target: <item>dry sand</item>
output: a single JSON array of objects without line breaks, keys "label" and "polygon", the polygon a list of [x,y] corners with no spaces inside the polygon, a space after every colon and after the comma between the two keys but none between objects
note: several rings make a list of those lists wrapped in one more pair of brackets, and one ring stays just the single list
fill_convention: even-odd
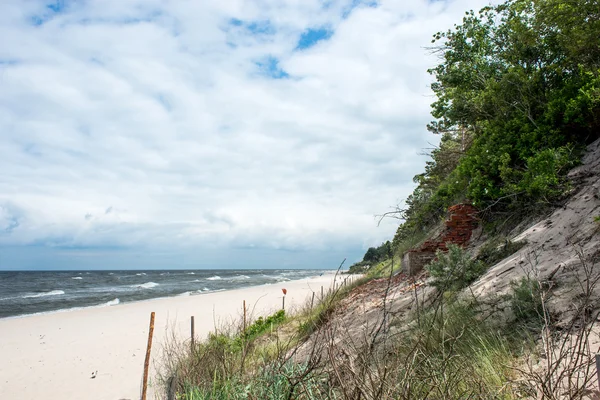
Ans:
[{"label": "dry sand", "polygon": [[[65,400],[69,399],[102,400],[139,399],[151,311],[156,313],[153,348],[153,365],[157,365],[162,345],[169,330],[186,338],[190,335],[190,316],[195,316],[196,337],[203,338],[220,323],[238,319],[242,313],[242,302],[246,299],[247,307],[254,310],[254,315],[264,315],[281,308],[282,300],[282,288],[287,288],[286,310],[299,306],[310,298],[312,291],[319,292],[321,286],[328,287],[333,282],[334,274],[276,284],[193,296],[158,299],[100,308],[90,308],[23,317],[0,319],[0,399],[5,400]],[[151,379],[148,398],[154,398],[157,379]]]}]

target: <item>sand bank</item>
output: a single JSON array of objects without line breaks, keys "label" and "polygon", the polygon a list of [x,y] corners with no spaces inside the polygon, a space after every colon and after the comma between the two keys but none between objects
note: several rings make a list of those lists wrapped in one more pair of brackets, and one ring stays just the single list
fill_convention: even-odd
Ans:
[{"label": "sand bank", "polygon": [[[102,400],[139,399],[150,315],[153,310],[156,314],[153,349],[153,363],[157,364],[161,346],[170,331],[187,338],[190,331],[190,317],[194,315],[196,336],[202,338],[215,329],[215,325],[236,319],[242,314],[242,302],[246,299],[247,307],[254,310],[255,315],[263,315],[281,308],[282,300],[282,288],[287,288],[286,310],[299,306],[310,297],[312,291],[319,292],[321,286],[328,287],[333,282],[334,274],[276,284],[192,296],[157,299],[100,308],[90,308],[23,317],[0,319],[0,399],[45,400],[62,400],[71,399]],[[154,388],[151,381],[149,398],[154,398]]]}]

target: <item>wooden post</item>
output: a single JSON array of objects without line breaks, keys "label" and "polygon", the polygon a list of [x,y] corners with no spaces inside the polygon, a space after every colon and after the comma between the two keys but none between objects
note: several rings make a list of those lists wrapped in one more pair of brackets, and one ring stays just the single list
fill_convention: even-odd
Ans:
[{"label": "wooden post", "polygon": [[324,297],[323,286],[321,286],[321,301],[322,301]]},{"label": "wooden post", "polygon": [[146,400],[148,373],[150,358],[151,349],[152,343],[153,332],[154,328],[155,312],[151,312],[148,340],[146,355],[144,365],[144,373],[143,378],[142,395],[141,400]]},{"label": "wooden post", "polygon": [[315,296],[315,292],[313,290],[312,294],[311,305],[310,309],[311,307],[311,311],[313,308],[314,300]]},{"label": "wooden post", "polygon": [[282,298],[282,310],[285,310],[285,294]]},{"label": "wooden post", "polygon": [[245,333],[247,323],[246,308],[246,302],[247,301],[243,300],[243,328]]},{"label": "wooden post", "polygon": [[194,316],[191,316],[191,353],[193,354],[194,349],[195,337],[195,329]]}]

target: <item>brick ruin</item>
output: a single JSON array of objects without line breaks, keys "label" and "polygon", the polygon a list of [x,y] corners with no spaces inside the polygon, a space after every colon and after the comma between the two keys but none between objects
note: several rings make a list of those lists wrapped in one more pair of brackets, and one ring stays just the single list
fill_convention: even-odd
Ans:
[{"label": "brick ruin", "polygon": [[404,273],[408,275],[413,275],[421,271],[423,267],[434,259],[437,250],[448,251],[447,245],[451,243],[463,247],[468,243],[471,238],[473,231],[478,226],[477,209],[470,204],[463,203],[448,207],[449,219],[445,221],[445,230],[435,239],[426,241],[418,248],[409,250],[403,255],[402,262],[402,268]]}]

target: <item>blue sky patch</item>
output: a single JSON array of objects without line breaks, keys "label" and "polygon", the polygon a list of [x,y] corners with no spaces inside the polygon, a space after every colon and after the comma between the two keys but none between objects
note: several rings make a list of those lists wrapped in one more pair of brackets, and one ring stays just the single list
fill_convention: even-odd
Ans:
[{"label": "blue sky patch", "polygon": [[52,3],[48,4],[46,7],[55,13],[58,13],[64,10],[66,1],[62,0],[57,0]]},{"label": "blue sky patch", "polygon": [[332,30],[325,28],[320,28],[316,29],[309,29],[303,32],[300,37],[296,49],[301,50],[309,48],[315,45],[320,41],[329,39],[332,36],[333,32]]},{"label": "blue sky patch", "polygon": [[64,11],[67,6],[67,0],[57,0],[46,4],[44,12],[37,15],[33,15],[31,18],[31,23],[36,26],[39,26],[43,24],[52,19],[55,15],[60,13]]},{"label": "blue sky patch", "polygon": [[15,65],[19,62],[18,61],[14,59],[0,59],[0,67],[3,67]]},{"label": "blue sky patch", "polygon": [[236,18],[232,18],[229,22],[231,26],[240,28],[244,29],[249,33],[253,35],[272,35],[276,33],[276,29],[269,20],[259,21],[244,21]]},{"label": "blue sky patch", "polygon": [[288,78],[289,74],[282,69],[279,65],[279,60],[272,56],[268,56],[262,61],[256,63],[262,73],[263,74],[270,77],[275,79],[279,79]]},{"label": "blue sky patch", "polygon": [[342,18],[346,19],[352,12],[352,11],[358,7],[362,6],[372,8],[376,8],[378,5],[378,1],[374,0],[352,0],[351,4],[346,8],[343,10],[342,14]]},{"label": "blue sky patch", "polygon": [[172,107],[171,103],[165,94],[161,93],[160,92],[157,96],[156,94],[156,99],[159,103],[165,110],[165,111],[170,112],[172,111]]}]

